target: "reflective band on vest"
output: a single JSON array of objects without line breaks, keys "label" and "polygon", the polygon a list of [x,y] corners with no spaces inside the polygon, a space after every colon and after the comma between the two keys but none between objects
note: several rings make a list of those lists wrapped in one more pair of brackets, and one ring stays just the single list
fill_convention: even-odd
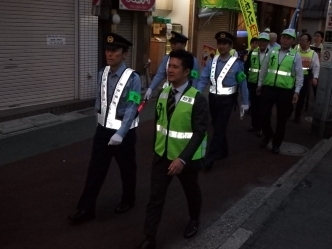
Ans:
[{"label": "reflective band on vest", "polygon": [[222,83],[225,77],[230,69],[237,59],[237,58],[232,56],[228,61],[221,71],[216,82],[215,77],[216,69],[217,65],[217,61],[220,55],[216,55],[213,60],[212,63],[210,75],[210,80],[212,84],[210,87],[210,92],[214,94],[223,95],[229,95],[235,93],[237,90],[237,85],[235,85],[231,87],[223,87]]},{"label": "reflective band on vest", "polygon": [[269,58],[267,74],[264,80],[263,85],[279,87],[280,88],[290,89],[294,88],[295,83],[295,79],[296,80],[294,75],[292,75],[292,71],[297,51],[293,49],[290,49],[290,50],[279,63],[279,48],[276,48],[272,50]]},{"label": "reflective band on vest", "polygon": [[169,86],[170,85],[168,79],[167,75],[168,67],[170,59],[170,58],[169,56],[166,64],[166,77],[167,77],[165,82],[162,87],[163,89]]},{"label": "reflective band on vest", "polygon": [[314,53],[314,51],[310,49],[306,52],[301,51],[301,49],[298,50],[298,51],[301,57],[302,63],[303,73],[304,75],[308,75],[312,60]]},{"label": "reflective band on vest", "polygon": [[261,62],[261,60],[260,51],[258,47],[251,52],[250,61],[250,66],[247,81],[251,83],[257,84],[259,76],[261,65],[265,59],[266,58],[267,50],[265,50],[265,54],[262,60]]},{"label": "reflective band on vest", "polygon": [[[116,119],[116,113],[118,104],[123,91],[130,77],[134,71],[133,69],[127,68],[123,73],[118,81],[113,94],[112,99],[108,107],[107,103],[107,88],[108,74],[111,66],[106,66],[103,73],[102,77],[101,92],[101,114],[98,113],[98,123],[103,126],[107,128],[114,129],[119,129],[123,121]],[[136,117],[133,121],[131,125],[130,129],[137,127],[139,122],[139,117]],[[107,108],[109,109],[107,113]]]},{"label": "reflective band on vest", "polygon": [[[166,156],[169,160],[173,160],[179,157],[183,150],[185,149],[193,135],[192,118],[193,107],[198,90],[192,87],[189,88],[183,95],[178,102],[171,117],[168,117],[166,112],[168,96],[171,90],[171,87],[166,87],[159,96],[156,106],[157,111],[156,136],[154,150],[159,156]],[[204,158],[207,144],[207,135],[197,149],[191,160],[196,160]]]}]

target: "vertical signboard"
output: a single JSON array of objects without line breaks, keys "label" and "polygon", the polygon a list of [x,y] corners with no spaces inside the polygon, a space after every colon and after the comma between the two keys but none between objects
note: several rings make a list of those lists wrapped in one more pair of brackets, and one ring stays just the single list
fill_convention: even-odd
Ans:
[{"label": "vertical signboard", "polygon": [[332,68],[332,22],[332,1],[330,0],[329,3],[328,7],[327,14],[325,29],[324,41],[323,45],[323,49],[321,53],[321,57],[320,66],[323,68]]},{"label": "vertical signboard", "polygon": [[256,19],[254,7],[253,2],[252,0],[239,0],[239,2],[243,16],[248,34],[248,44],[250,44],[250,42],[251,38],[256,37],[258,37],[259,33],[257,24]]}]

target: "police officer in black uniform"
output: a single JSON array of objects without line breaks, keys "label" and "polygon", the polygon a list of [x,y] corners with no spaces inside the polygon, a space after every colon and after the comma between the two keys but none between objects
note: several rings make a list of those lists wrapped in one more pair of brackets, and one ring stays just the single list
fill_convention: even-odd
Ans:
[{"label": "police officer in black uniform", "polygon": [[125,60],[128,50],[132,43],[116,33],[110,33],[105,40],[105,51],[107,66],[99,71],[97,85],[97,96],[95,108],[98,113],[98,124],[94,138],[91,158],[87,174],[86,184],[77,207],[77,213],[68,217],[74,223],[90,220],[95,217],[95,206],[98,194],[101,188],[107,173],[112,158],[114,157],[119,166],[121,176],[123,193],[120,204],[116,206],[114,213],[119,214],[129,211],[134,205],[135,201],[136,175],[136,161],[135,157],[136,129],[138,123],[137,110],[140,100],[140,96],[141,84],[139,76],[135,73],[133,69],[127,68],[123,61]]}]

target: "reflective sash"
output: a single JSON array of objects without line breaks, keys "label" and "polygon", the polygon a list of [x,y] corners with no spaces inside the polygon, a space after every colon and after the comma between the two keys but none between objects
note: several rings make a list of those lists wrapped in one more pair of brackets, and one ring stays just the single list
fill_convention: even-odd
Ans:
[{"label": "reflective sash", "polygon": [[[168,77],[162,87],[163,89],[169,86],[170,85],[168,81]],[[170,58],[169,56],[166,64],[166,75],[167,77],[167,72]]]},{"label": "reflective sash", "polygon": [[[129,68],[125,69],[122,75],[118,81],[113,94],[112,99],[108,107],[107,103],[107,88],[108,74],[111,66],[106,66],[103,73],[102,77],[101,92],[101,114],[98,113],[98,123],[107,128],[114,129],[119,129],[123,121],[116,119],[116,112],[119,101],[123,91],[130,77],[134,70]],[[136,117],[133,121],[131,125],[130,129],[137,127],[139,121],[139,117]],[[109,112],[107,114],[107,107]]]},{"label": "reflective sash", "polygon": [[225,77],[230,69],[237,59],[236,57],[232,56],[228,61],[221,71],[216,82],[215,77],[217,62],[219,55],[216,55],[213,60],[212,62],[210,76],[210,80],[212,84],[210,87],[210,92],[215,94],[222,95],[229,95],[235,93],[237,90],[237,85],[235,85],[231,87],[223,87],[222,82]]}]

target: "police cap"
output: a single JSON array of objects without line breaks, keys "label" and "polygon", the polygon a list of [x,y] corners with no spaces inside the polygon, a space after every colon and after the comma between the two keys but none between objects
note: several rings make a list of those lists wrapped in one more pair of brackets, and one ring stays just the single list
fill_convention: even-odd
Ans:
[{"label": "police cap", "polygon": [[188,41],[188,37],[187,37],[180,33],[173,31],[171,31],[171,33],[172,37],[169,40],[169,42],[174,43],[178,43],[176,42],[182,43],[186,43]]},{"label": "police cap", "polygon": [[223,31],[221,31],[215,34],[215,38],[219,44],[219,42],[222,42],[233,43],[235,41],[235,37],[231,34],[229,32]]},{"label": "police cap", "polygon": [[113,49],[122,48],[127,49],[134,44],[127,40],[123,37],[115,33],[110,33],[106,36],[105,43],[105,49]]}]

